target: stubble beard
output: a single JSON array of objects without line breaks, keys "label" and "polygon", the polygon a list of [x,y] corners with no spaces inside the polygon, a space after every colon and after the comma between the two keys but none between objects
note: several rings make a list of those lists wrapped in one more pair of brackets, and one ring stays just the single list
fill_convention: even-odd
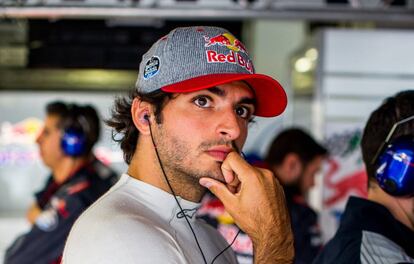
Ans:
[{"label": "stubble beard", "polygon": [[198,163],[207,149],[210,147],[222,143],[220,142],[202,142],[193,153],[191,148],[187,142],[171,135],[166,135],[161,125],[158,125],[157,149],[163,166],[167,175],[169,181],[185,184],[184,183],[190,184],[195,187],[199,187],[199,179],[203,177],[213,178],[222,182],[225,180],[221,171],[221,163],[216,161],[216,165],[209,169],[200,169]]}]

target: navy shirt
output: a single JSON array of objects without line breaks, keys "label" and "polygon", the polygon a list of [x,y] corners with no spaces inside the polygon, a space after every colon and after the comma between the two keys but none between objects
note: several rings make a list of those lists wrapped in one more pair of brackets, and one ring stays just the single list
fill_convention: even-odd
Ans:
[{"label": "navy shirt", "polygon": [[308,264],[312,262],[320,251],[322,247],[321,231],[319,227],[317,214],[307,203],[303,196],[299,194],[297,187],[293,186],[291,187],[285,186],[284,189],[288,210],[290,214],[291,221],[294,238],[295,257],[294,264]]},{"label": "navy shirt", "polygon": [[321,253],[314,262],[314,264],[329,263],[343,264],[354,263],[414,263],[414,231],[409,228],[400,222],[382,205],[369,200],[355,197],[351,197],[348,201],[338,229],[332,240],[326,245]]},{"label": "navy shirt", "polygon": [[83,166],[70,176],[64,183],[60,184],[55,183],[52,176],[50,176],[44,188],[36,194],[36,203],[43,210],[37,218],[30,231],[16,239],[11,246],[7,249],[4,262],[6,264],[14,264],[35,263],[44,264],[59,263],[67,236],[72,226],[80,214],[115,183],[117,179],[116,173],[95,158],[94,157],[93,161]]}]

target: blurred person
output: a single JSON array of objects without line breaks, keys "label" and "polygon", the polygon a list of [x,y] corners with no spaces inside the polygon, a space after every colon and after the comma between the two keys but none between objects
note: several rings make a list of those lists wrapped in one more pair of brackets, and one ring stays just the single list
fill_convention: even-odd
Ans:
[{"label": "blurred person", "polygon": [[265,161],[283,186],[291,219],[295,249],[295,259],[294,263],[299,264],[311,263],[319,252],[322,246],[322,242],[317,213],[307,204],[307,195],[309,191],[314,185],[316,175],[320,170],[324,160],[328,154],[327,150],[306,132],[299,128],[291,128],[283,131],[273,140],[268,151]]},{"label": "blurred person", "polygon": [[117,179],[114,171],[96,159],[92,152],[92,148],[99,139],[100,131],[100,121],[96,111],[91,105],[81,106],[56,101],[48,104],[46,108],[46,116],[43,128],[36,141],[39,147],[41,159],[52,172],[42,190],[35,194],[35,201],[28,210],[26,216],[28,221],[32,224],[29,232],[17,238],[7,250],[5,257],[5,264],[42,263],[59,263],[62,254],[65,241],[70,229],[78,216],[90,205],[113,185]]},{"label": "blurred person", "polygon": [[237,263],[236,258],[226,242],[215,229],[195,217],[201,198],[208,189],[219,197],[236,222],[253,240],[256,263],[291,263],[294,254],[292,236],[282,188],[270,171],[253,167],[239,155],[246,139],[249,123],[254,115],[269,117],[281,114],[286,106],[286,94],[278,82],[267,76],[254,73],[254,67],[243,44],[224,28],[199,26],[173,29],[168,35],[161,38],[143,55],[135,88],[127,98],[120,98],[116,101],[112,117],[107,123],[118,133],[115,138],[119,141],[129,168],[117,184],[79,218],[70,232],[63,255],[64,264],[84,263]]},{"label": "blurred person", "polygon": [[338,230],[332,239],[327,244],[314,263],[414,263],[414,103],[414,90],[400,92],[393,96],[386,99],[370,116],[364,129],[361,144],[362,155],[368,178],[368,198],[350,197],[346,205]]}]

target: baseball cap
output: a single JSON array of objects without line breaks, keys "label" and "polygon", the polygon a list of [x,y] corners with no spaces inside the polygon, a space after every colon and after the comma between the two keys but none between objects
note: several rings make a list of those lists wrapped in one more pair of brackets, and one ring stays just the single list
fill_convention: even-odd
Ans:
[{"label": "baseball cap", "polygon": [[255,116],[270,117],[279,115],[285,110],[287,103],[287,97],[285,91],[278,81],[269,76],[256,73],[251,59],[245,46],[227,30],[219,27],[197,26],[195,27],[183,27],[174,29],[167,35],[159,39],[143,56],[140,64],[138,78],[135,86],[138,92],[147,94],[160,89],[165,92],[178,93],[192,92],[209,88],[234,81],[245,81],[254,91],[257,102]]}]

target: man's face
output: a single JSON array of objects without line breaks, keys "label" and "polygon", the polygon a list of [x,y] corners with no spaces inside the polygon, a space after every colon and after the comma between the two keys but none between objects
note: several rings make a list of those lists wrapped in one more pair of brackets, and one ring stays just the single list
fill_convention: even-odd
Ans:
[{"label": "man's face", "polygon": [[247,137],[247,130],[249,122],[254,111],[254,94],[244,82],[233,82],[208,89],[194,92],[179,94],[168,102],[162,112],[162,122],[156,128],[156,142],[161,160],[168,174],[180,177],[185,177],[189,180],[194,182],[203,177],[209,177],[224,181],[220,167],[229,152],[236,149],[241,150]]},{"label": "man's face", "polygon": [[59,117],[55,115],[49,115],[45,118],[44,127],[42,131],[39,135],[36,141],[39,146],[40,154],[42,159],[46,166],[52,169],[56,167],[59,162],[64,155],[63,150],[62,152],[60,144],[61,138],[61,131],[58,127]]},{"label": "man's face", "polygon": [[303,170],[303,173],[301,177],[300,184],[300,188],[302,193],[306,194],[309,190],[310,188],[314,186],[315,182],[315,176],[320,170],[321,169],[324,158],[323,156],[317,156],[310,162],[307,165]]}]

